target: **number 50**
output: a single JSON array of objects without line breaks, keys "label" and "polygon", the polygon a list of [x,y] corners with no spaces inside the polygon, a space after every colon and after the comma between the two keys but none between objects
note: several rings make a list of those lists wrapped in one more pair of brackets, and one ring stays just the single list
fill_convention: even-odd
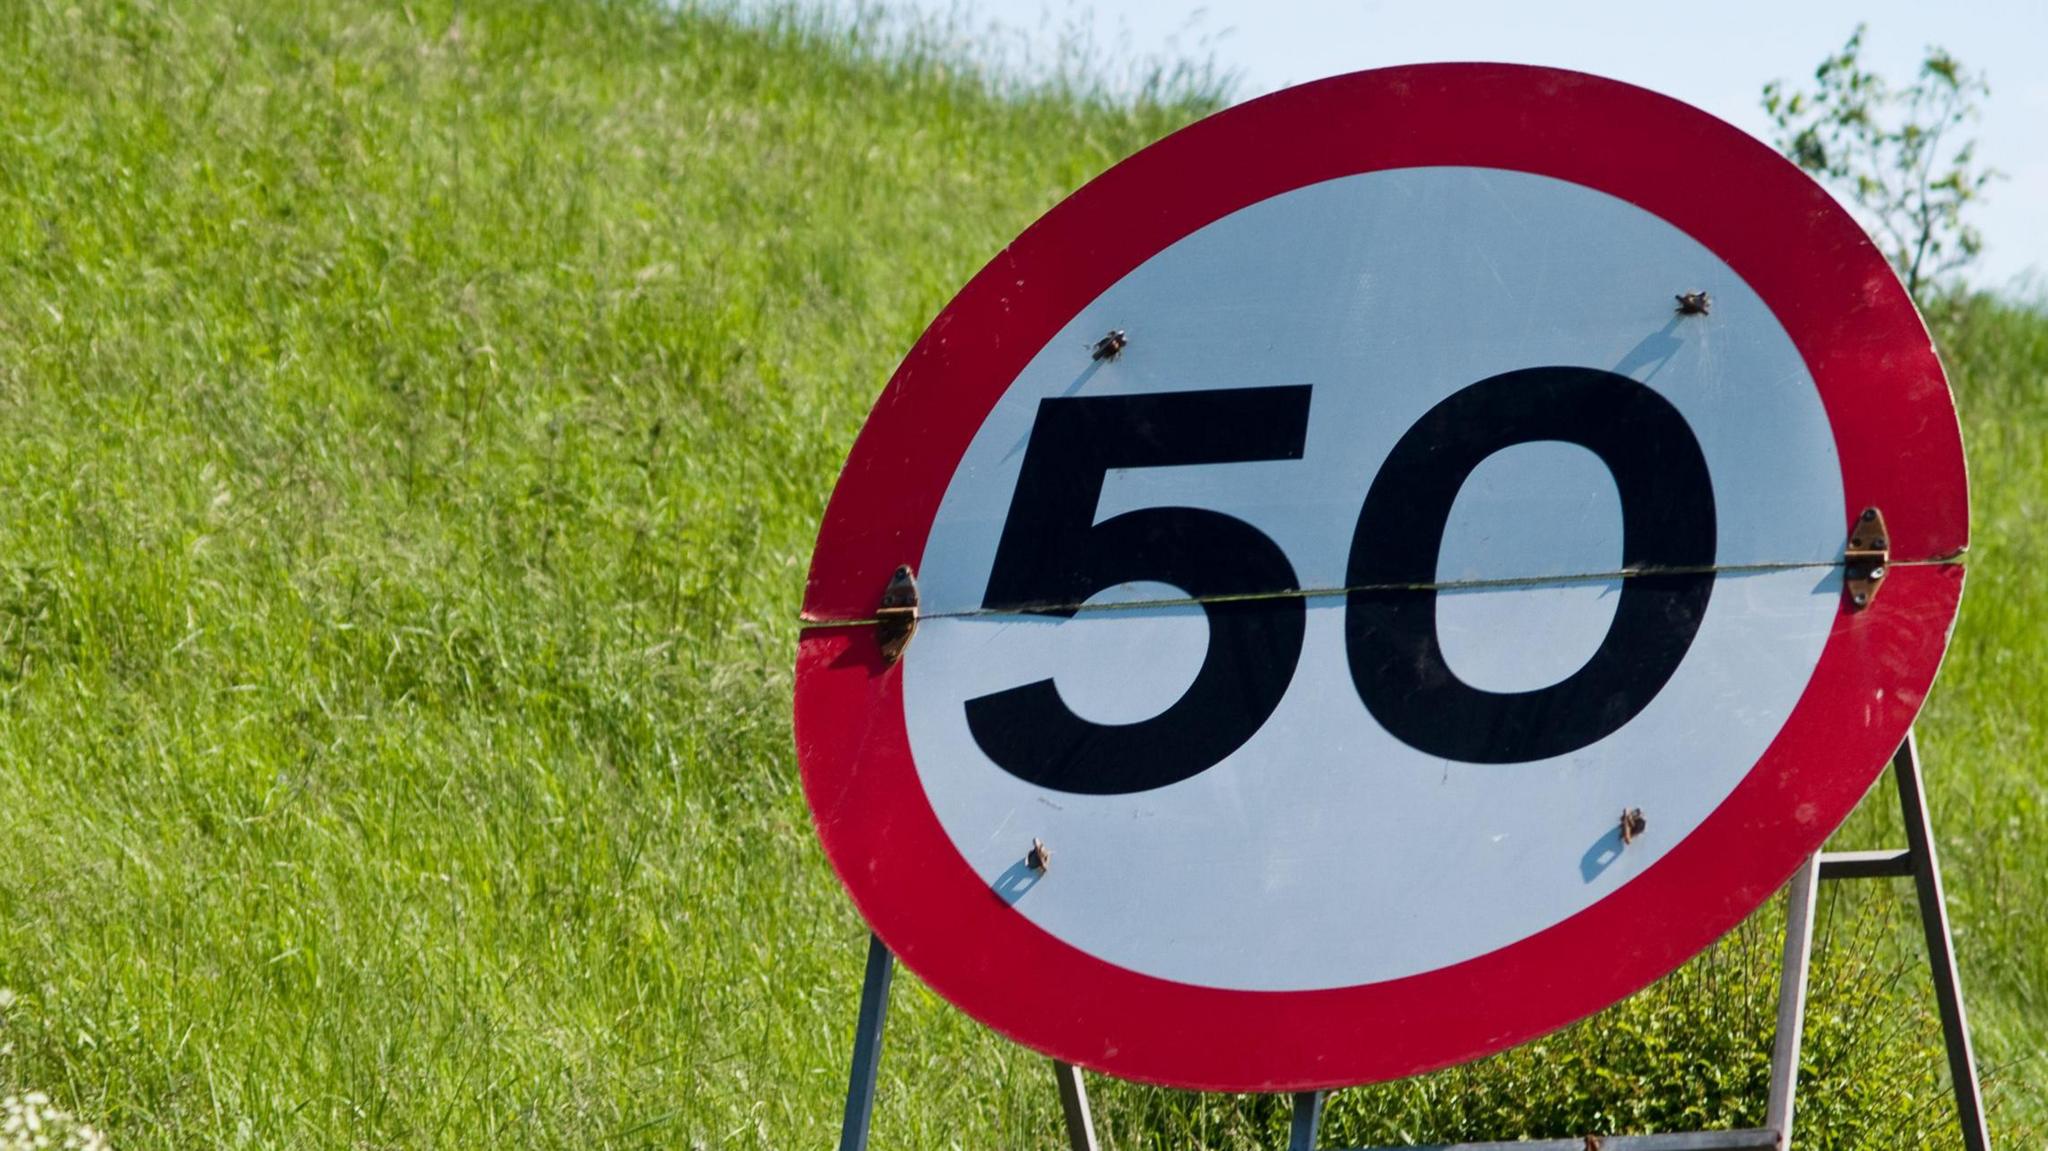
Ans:
[{"label": "number 50", "polygon": [[[1374,478],[1354,527],[1346,577],[1345,645],[1354,686],[1365,707],[1391,735],[1427,754],[1467,762],[1516,763],[1562,755],[1602,740],[1638,714],[1670,679],[1694,639],[1712,591],[1716,533],[1712,484],[1699,443],[1679,411],[1653,390],[1623,375],[1582,367],[1548,366],[1515,370],[1471,384],[1437,404],[1401,437]],[[1193,683],[1171,707],[1138,723],[1101,725],[1073,714],[1048,678],[965,701],[966,717],[976,744],[1003,770],[1042,787],[1081,794],[1125,794],[1166,786],[1211,768],[1250,739],[1275,711],[1294,674],[1305,636],[1306,602],[1299,581],[1286,555],[1271,538],[1241,519],[1208,509],[1152,506],[1093,522],[1104,480],[1110,470],[1302,458],[1312,389],[1306,385],[1041,400],[983,600],[983,608],[1070,617],[1081,603],[1108,587],[1140,580],[1172,584],[1202,603],[1209,627],[1209,647]],[[1511,445],[1557,440],[1589,449],[1609,467],[1621,499],[1623,567],[1650,571],[1624,580],[1612,621],[1593,657],[1564,680],[1532,691],[1497,693],[1463,683],[1447,665],[1436,631],[1436,565],[1449,512],[1466,478],[1487,457]]]}]

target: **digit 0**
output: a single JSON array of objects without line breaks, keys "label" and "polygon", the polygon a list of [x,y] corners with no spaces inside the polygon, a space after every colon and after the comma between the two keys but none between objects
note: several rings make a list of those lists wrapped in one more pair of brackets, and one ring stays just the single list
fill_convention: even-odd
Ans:
[{"label": "digit 0", "polygon": [[1604,739],[1642,711],[1667,683],[1694,640],[1713,588],[1716,535],[1713,489],[1703,453],[1682,414],[1656,391],[1620,374],[1582,367],[1537,367],[1500,374],[1470,385],[1440,402],[1402,436],[1372,482],[1354,533],[1346,579],[1352,589],[1433,583],[1448,514],[1463,483],[1483,460],[1508,446],[1541,441],[1573,443],[1594,452],[1609,468],[1621,499],[1623,568],[1682,569],[1623,579],[1613,619],[1594,656],[1564,680],[1532,691],[1499,693],[1476,688],[1460,680],[1447,664],[1437,636],[1435,590],[1360,590],[1349,593],[1345,620],[1347,653],[1354,684],[1367,709],[1390,734],[1426,754],[1464,762],[1513,764],[1565,754]]}]

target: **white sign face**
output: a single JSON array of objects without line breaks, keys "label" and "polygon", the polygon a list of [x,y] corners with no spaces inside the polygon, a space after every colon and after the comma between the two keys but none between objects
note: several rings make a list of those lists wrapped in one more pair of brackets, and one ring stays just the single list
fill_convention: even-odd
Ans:
[{"label": "white sign face", "polygon": [[[1433,167],[1370,172],[1302,187],[1227,215],[1155,254],[1081,310],[1008,386],[952,475],[922,557],[922,622],[904,672],[904,719],[922,788],[954,849],[1017,913],[1072,947],[1142,974],[1203,987],[1267,992],[1345,987],[1433,971],[1507,946],[1578,914],[1650,867],[1720,805],[1762,755],[1807,687],[1841,604],[1843,478],[1827,413],[1801,356],[1767,305],[1715,253],[1652,213],[1579,184],[1499,168]],[[1360,513],[1402,439],[1484,380],[1541,392],[1533,369],[1575,369],[1605,399],[1639,385],[1674,410],[1703,458],[1711,524],[1695,630],[1631,713],[1579,745],[1489,762],[1449,733],[1395,732],[1367,705],[1347,630],[1348,596],[1382,544]],[[1049,681],[1078,722],[1114,726],[1154,722],[1190,693],[1212,652],[1212,615],[1171,579],[1123,578],[1094,590],[1079,613],[976,613],[1005,586],[996,559],[1017,507],[1029,449],[1053,451],[1044,402],[1141,396],[1261,389],[1307,410],[1297,447],[1230,462],[1103,467],[1092,507],[1064,509],[1091,529],[1144,509],[1200,509],[1236,519],[1271,540],[1305,595],[1273,604],[1301,617],[1298,659],[1264,720],[1205,769],[1145,775],[1102,794],[1006,769],[1000,722],[976,732],[972,703]],[[1582,443],[1534,436],[1487,451],[1448,479],[1456,488],[1434,557],[1434,630],[1449,675],[1481,693],[1540,693],[1586,670],[1616,626],[1624,562],[1626,496],[1611,461]],[[1388,687],[1388,708],[1427,728],[1443,710]],[[1034,837],[1051,846],[1058,864],[1042,875],[1019,862]],[[1588,402],[1572,385],[1533,400],[1543,415]],[[1710,314],[1674,312],[1673,288],[1709,292]],[[1617,815],[1641,808],[1650,831],[1623,849]],[[1122,355],[1098,362],[1089,350],[1110,329],[1129,333]],[[1647,444],[1646,476],[1666,467],[1663,444]],[[1133,763],[1173,739],[1128,742]]]},{"label": "white sign face", "polygon": [[1381,1081],[1484,1056],[1592,1014],[1671,971],[1760,906],[1842,821],[1907,734],[1936,672],[1961,593],[1968,496],[1952,399],[1912,301],[1860,227],[1799,169],[1741,131],[1658,95],[1575,72],[1459,63],[1338,76],[1235,106],[1137,153],[1075,193],[1008,245],[932,320],[869,415],[825,511],[805,593],[795,681],[796,748],[822,847],[876,936],[931,988],[990,1026],[1059,1059],[1129,1078],[1216,1091],[1299,1091]]}]

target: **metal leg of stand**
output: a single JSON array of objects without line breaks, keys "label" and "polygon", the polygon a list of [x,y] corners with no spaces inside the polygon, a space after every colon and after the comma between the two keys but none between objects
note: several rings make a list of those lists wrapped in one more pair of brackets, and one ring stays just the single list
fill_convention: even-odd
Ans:
[{"label": "metal leg of stand", "polygon": [[884,1028],[894,967],[894,956],[877,936],[871,936],[865,971],[840,1142],[840,1151],[866,1151],[872,1114]]},{"label": "metal leg of stand", "polygon": [[1070,1151],[1098,1151],[1086,1089],[1079,1069],[1062,1061],[1054,1060],[1053,1065],[1059,1092]]},{"label": "metal leg of stand", "polygon": [[1293,1108],[1288,1147],[1290,1151],[1314,1151],[1324,1100],[1323,1092],[1300,1092],[1293,1095]]},{"label": "metal leg of stand", "polygon": [[1814,909],[1820,874],[1820,857],[1817,852],[1803,863],[1788,884],[1785,938],[1765,1127],[1776,1134],[1778,1148],[1790,1147],[1814,934]]},{"label": "metal leg of stand", "polygon": [[1913,875],[1956,1100],[1959,1123],[1967,1151],[1988,1151],[1989,1139],[1947,915],[1938,862],[1917,755],[1916,741],[1911,732],[1892,759],[1913,866]]}]

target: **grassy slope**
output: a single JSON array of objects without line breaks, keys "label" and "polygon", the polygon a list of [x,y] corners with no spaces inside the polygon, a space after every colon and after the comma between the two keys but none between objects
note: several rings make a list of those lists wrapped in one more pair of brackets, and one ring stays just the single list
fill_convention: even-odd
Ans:
[{"label": "grassy slope", "polygon": [[[2048,1129],[2048,881],[2048,535],[2041,529],[2048,512],[2048,312],[1982,306],[1937,311],[1936,328],[1962,409],[1973,496],[1973,561],[1954,644],[1920,727],[1960,956],[1984,1054],[2035,1129]],[[1845,831],[1845,838],[1868,833],[1867,824]]]},{"label": "grassy slope", "polygon": [[[40,1085],[132,1146],[819,1146],[835,1123],[863,934],[811,841],[788,744],[790,622],[817,513],[866,405],[923,322],[976,266],[1061,193],[1198,111],[1192,104],[1131,109],[1068,94],[998,100],[925,54],[865,63],[845,44],[614,5],[295,3],[18,0],[0,7],[0,760],[1,1090]],[[1980,554],[1957,650],[1926,729],[1968,975],[2012,1119],[2048,1119],[2048,948],[2040,706],[2048,627],[2038,609],[2048,557],[2031,525],[2048,483],[2048,323],[1980,305],[1958,318],[1953,346],[1978,481]],[[1699,1119],[1751,1122],[1768,1006],[1768,928],[1751,929],[1646,1001],[1551,1043],[1439,1079],[1342,1097],[1332,1123],[1358,1139],[1669,1122],[1658,1092],[1590,1070],[1603,1062],[1673,1079]],[[1048,1145],[1057,1122],[1042,1065],[899,982],[879,1132],[891,1147]],[[1848,1079],[1813,1102],[1896,1138],[1930,1115],[1928,1021],[1902,1008],[1863,1023],[1843,1005],[1885,999],[1882,970],[1841,963],[1816,1035],[1817,1075],[1846,1050],[1894,1053],[1911,1090],[1870,1101]],[[1270,1140],[1284,1116],[1267,1100],[1203,1100],[1111,1084],[1101,1106],[1120,1143]]]}]

